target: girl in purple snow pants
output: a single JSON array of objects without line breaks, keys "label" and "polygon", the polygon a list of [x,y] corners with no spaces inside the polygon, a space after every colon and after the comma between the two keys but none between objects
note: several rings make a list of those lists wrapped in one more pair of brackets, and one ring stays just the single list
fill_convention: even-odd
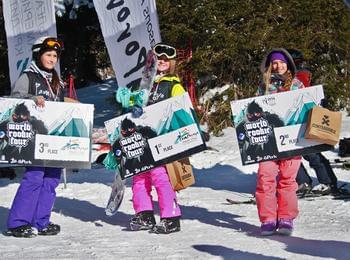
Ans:
[{"label": "girl in purple snow pants", "polygon": [[62,168],[56,168],[32,167],[28,167],[15,196],[10,210],[7,224],[8,228],[14,228],[26,225],[31,225],[40,231],[49,225],[51,212],[56,196],[55,188],[59,185]]}]

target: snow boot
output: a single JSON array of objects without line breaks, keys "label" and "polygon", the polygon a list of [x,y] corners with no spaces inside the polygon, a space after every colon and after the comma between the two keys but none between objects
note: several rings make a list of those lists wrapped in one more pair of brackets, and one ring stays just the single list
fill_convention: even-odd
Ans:
[{"label": "snow boot", "polygon": [[49,222],[48,226],[41,230],[38,230],[38,235],[57,235],[60,231],[60,226],[56,224],[50,223]]},{"label": "snow boot", "polygon": [[136,216],[130,220],[130,226],[131,230],[135,231],[142,230],[150,230],[154,227],[156,223],[153,211],[144,211],[136,214]]},{"label": "snow boot", "polygon": [[267,221],[262,223],[260,228],[261,232],[262,237],[263,236],[266,236],[273,235],[276,230],[277,226],[276,228],[276,221]]},{"label": "snow boot", "polygon": [[306,183],[303,183],[299,185],[297,190],[296,192],[298,196],[302,196],[311,192],[312,188],[310,184]]},{"label": "snow boot", "polygon": [[314,194],[323,195],[329,195],[331,193],[332,189],[330,184],[319,184],[315,186],[314,186],[311,192]]},{"label": "snow boot", "polygon": [[163,234],[167,234],[180,231],[180,217],[172,217],[170,218],[162,218],[160,223],[159,225],[155,225],[151,231],[152,233]]},{"label": "snow boot", "polygon": [[293,220],[291,219],[279,219],[278,222],[278,227],[277,232],[280,234],[288,236],[292,234],[293,230]]},{"label": "snow boot", "polygon": [[13,228],[9,228],[5,235],[10,236],[27,238],[31,238],[37,236],[38,232],[35,228],[30,225],[24,225]]},{"label": "snow boot", "polygon": [[339,187],[338,188],[336,184],[335,185],[331,185],[331,195],[336,196],[348,196],[350,195],[350,191],[345,188],[346,184],[344,184]]}]

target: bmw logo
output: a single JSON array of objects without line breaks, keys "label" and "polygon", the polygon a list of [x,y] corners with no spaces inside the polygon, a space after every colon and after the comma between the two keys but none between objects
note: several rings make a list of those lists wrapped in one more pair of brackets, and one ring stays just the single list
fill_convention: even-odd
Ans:
[{"label": "bmw logo", "polygon": [[122,151],[118,149],[118,150],[115,151],[115,155],[119,157],[120,155],[121,157]]},{"label": "bmw logo", "polygon": [[246,136],[242,133],[239,133],[238,139],[241,140],[243,140],[245,137]]}]

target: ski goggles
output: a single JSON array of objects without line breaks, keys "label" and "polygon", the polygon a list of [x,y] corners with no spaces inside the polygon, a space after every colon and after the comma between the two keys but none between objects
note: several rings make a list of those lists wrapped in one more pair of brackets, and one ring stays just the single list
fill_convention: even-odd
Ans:
[{"label": "ski goggles", "polygon": [[34,49],[38,48],[43,50],[52,49],[58,52],[59,53],[64,49],[62,41],[57,39],[58,38],[46,38],[41,44],[37,44],[33,45],[32,49],[34,50]]},{"label": "ski goggles", "polygon": [[135,132],[137,130],[134,128],[130,128],[126,129],[125,130],[123,129],[121,130],[121,134],[125,137],[125,136],[129,136]]},{"label": "ski goggles", "polygon": [[249,113],[247,113],[247,116],[249,120],[253,119],[257,119],[261,117],[262,115],[263,114],[259,112],[255,112],[251,114]]},{"label": "ski goggles", "polygon": [[156,44],[153,49],[154,52],[157,57],[161,57],[163,55],[165,56],[169,59],[174,59],[176,56],[176,49],[174,47],[164,44]]}]

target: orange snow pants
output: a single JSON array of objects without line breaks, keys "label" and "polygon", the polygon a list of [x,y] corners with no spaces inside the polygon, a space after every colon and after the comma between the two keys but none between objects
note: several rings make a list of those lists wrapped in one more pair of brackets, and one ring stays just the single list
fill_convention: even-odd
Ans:
[{"label": "orange snow pants", "polygon": [[261,222],[271,221],[275,221],[278,219],[293,219],[297,217],[298,213],[298,204],[296,192],[297,188],[296,177],[301,161],[301,156],[291,158],[282,160],[260,162],[259,165],[257,177],[256,196],[257,205],[259,218]]}]

